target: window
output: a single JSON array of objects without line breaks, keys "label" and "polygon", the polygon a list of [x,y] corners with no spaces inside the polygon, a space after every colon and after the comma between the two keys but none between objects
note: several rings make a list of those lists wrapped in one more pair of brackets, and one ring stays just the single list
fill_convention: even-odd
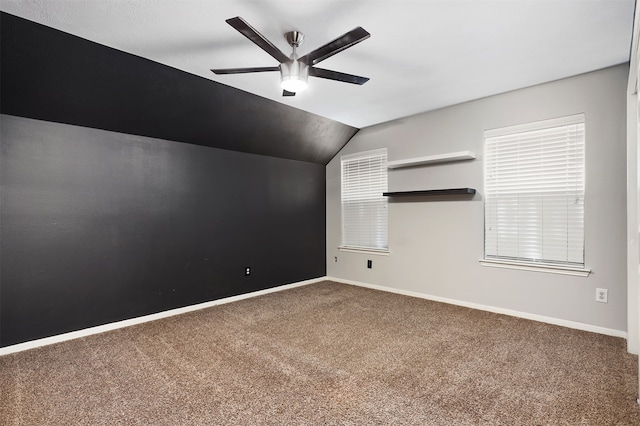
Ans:
[{"label": "window", "polygon": [[341,177],[342,187],[341,193],[342,207],[342,247],[361,249],[387,250],[388,246],[387,228],[388,224],[387,199],[382,194],[387,191],[387,148],[383,149],[342,156],[341,161],[342,173]]},{"label": "window", "polygon": [[485,258],[529,264],[556,265],[571,268],[584,268],[584,199],[585,189],[584,166],[585,136],[584,114],[489,131],[485,133]]}]

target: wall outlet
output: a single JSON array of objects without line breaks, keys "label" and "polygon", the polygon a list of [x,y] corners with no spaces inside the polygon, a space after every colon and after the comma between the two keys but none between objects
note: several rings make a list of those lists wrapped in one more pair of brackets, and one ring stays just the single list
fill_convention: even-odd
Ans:
[{"label": "wall outlet", "polygon": [[604,303],[608,303],[608,289],[598,288],[596,288],[596,301],[599,302]]},{"label": "wall outlet", "polygon": [[367,260],[367,268],[371,269],[372,267],[372,260]]},{"label": "wall outlet", "polygon": [[251,273],[251,269],[250,267],[246,267],[245,270],[245,276],[249,276]]}]

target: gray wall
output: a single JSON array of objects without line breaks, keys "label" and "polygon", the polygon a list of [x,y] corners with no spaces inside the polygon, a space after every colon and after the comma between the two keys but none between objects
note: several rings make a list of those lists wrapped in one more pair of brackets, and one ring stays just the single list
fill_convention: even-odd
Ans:
[{"label": "gray wall", "polygon": [[[626,88],[628,65],[615,67],[421,114],[361,130],[326,167],[327,191],[327,275],[339,278],[463,302],[587,324],[619,331],[626,331],[626,245],[625,241],[626,205]],[[592,273],[588,278],[536,272],[490,268],[478,264],[483,254],[483,130],[574,114],[585,113],[586,120],[585,260]],[[389,256],[383,256],[339,251],[341,226],[340,209],[340,155],[373,149],[388,147],[389,161],[466,150],[477,152],[478,158],[472,161],[393,170],[389,170],[389,191],[470,187],[479,191],[472,199],[416,199],[408,201],[391,201],[389,205]],[[596,287],[609,289],[609,304],[595,303]],[[366,259],[373,259],[373,269],[366,269]]]},{"label": "gray wall", "polygon": [[[323,165],[238,152],[0,114],[0,347],[16,343],[308,279],[325,276],[325,169]],[[243,275],[245,266],[253,268],[250,276]]]}]

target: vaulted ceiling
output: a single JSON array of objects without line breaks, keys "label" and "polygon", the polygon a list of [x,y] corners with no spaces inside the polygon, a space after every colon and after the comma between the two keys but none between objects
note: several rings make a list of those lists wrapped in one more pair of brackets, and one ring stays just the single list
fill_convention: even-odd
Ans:
[{"label": "vaulted ceiling", "polygon": [[0,113],[11,115],[193,144],[326,165],[359,129],[351,126],[267,99],[134,55],[93,42],[4,12],[0,12]]},{"label": "vaulted ceiling", "polygon": [[[390,1],[362,0],[159,0],[155,1],[77,0],[35,1],[21,0],[0,2],[2,11],[226,85],[357,128],[361,128],[409,115],[615,65],[629,60],[634,6],[634,0],[469,0],[433,1],[399,0]],[[305,33],[305,41],[299,50],[303,54],[358,26],[372,33],[370,38],[324,61],[321,67],[369,77],[370,81],[360,86],[320,79],[310,79],[310,88],[294,97],[282,97],[278,73],[231,75],[213,75],[209,68],[264,66],[277,65],[276,61],[224,22],[226,18],[241,16],[285,53],[290,51],[283,35],[286,31],[297,30]]]}]

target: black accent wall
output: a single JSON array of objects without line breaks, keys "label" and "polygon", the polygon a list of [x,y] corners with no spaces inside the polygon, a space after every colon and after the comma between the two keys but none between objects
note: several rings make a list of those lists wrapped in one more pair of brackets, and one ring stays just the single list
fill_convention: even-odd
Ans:
[{"label": "black accent wall", "polygon": [[[0,347],[89,327],[325,275],[325,173],[322,165],[236,152],[12,116],[2,115],[0,120]],[[251,267],[251,276],[243,275],[246,266]]]},{"label": "black accent wall", "polygon": [[[1,34],[0,197],[0,347],[121,320],[318,277],[325,276],[325,164],[357,130],[238,90],[2,13],[0,17]],[[244,276],[245,267],[251,267],[251,276]]]}]

